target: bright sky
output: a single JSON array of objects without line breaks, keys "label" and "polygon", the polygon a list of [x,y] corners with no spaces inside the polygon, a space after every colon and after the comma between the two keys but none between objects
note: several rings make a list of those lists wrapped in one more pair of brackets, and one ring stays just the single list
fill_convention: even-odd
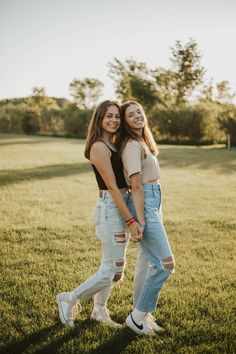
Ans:
[{"label": "bright sky", "polygon": [[145,61],[150,68],[160,66],[169,68],[171,52],[169,48],[174,46],[177,39],[186,44],[190,36],[197,41],[203,56],[201,64],[207,69],[206,77],[214,80],[213,83],[225,80],[229,81],[234,92],[236,90],[236,52],[235,48],[236,28],[236,0],[230,0],[52,0],[0,0],[0,98],[24,97],[30,95],[34,86],[46,87],[46,93],[50,96],[71,98],[69,94],[69,83],[75,78],[81,79],[88,77],[100,79],[105,85],[104,98],[115,98],[112,81],[109,79],[107,63],[116,57],[122,60],[131,57],[138,61]]}]

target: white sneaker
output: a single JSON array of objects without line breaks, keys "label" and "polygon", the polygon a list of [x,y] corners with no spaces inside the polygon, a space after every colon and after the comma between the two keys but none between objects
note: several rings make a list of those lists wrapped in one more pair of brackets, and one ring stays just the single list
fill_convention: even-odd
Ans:
[{"label": "white sneaker", "polygon": [[91,315],[91,319],[95,320],[96,321],[100,322],[113,326],[117,327],[121,327],[122,325],[113,321],[110,316],[109,311],[106,306],[96,306],[93,310]]},{"label": "white sneaker", "polygon": [[66,292],[62,293],[57,294],[56,299],[58,305],[59,315],[61,322],[66,325],[73,326],[75,318],[79,311],[78,308],[78,304],[80,307],[79,301],[71,301],[69,297],[70,293]]},{"label": "white sneaker", "polygon": [[156,334],[155,333],[154,330],[150,327],[146,319],[146,316],[138,323],[135,321],[131,313],[126,319],[125,324],[126,322],[126,326],[127,326],[132,330],[138,334],[143,335],[148,335],[152,336]]},{"label": "white sneaker", "polygon": [[145,317],[146,317],[146,320],[149,327],[153,329],[153,330],[157,332],[161,332],[164,331],[164,328],[160,327],[155,321],[155,319],[153,315],[149,312]]}]

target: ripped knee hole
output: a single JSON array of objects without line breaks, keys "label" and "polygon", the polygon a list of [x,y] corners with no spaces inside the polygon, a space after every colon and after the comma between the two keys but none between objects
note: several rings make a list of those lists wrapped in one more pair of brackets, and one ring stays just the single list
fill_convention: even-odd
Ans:
[{"label": "ripped knee hole", "polygon": [[119,272],[115,273],[113,280],[115,282],[119,281],[122,277],[122,272],[117,273]]},{"label": "ripped knee hole", "polygon": [[169,258],[162,259],[162,262],[164,269],[169,270],[173,270],[175,266],[175,262],[173,258],[171,257],[167,257]]},{"label": "ripped knee hole", "polygon": [[126,236],[124,232],[120,233],[115,233],[114,235],[114,239],[117,245],[118,244],[124,244],[126,241]]},{"label": "ripped knee hole", "polygon": [[125,263],[124,260],[117,260],[116,262],[115,260],[116,272],[114,276],[113,281],[115,282],[119,281],[122,277],[123,274],[124,264]]}]

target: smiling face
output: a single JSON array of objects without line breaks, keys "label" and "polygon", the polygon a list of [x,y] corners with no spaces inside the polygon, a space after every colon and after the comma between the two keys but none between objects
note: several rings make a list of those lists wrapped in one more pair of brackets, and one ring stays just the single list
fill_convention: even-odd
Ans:
[{"label": "smiling face", "polygon": [[108,108],[106,113],[102,121],[102,131],[103,129],[102,135],[105,137],[111,137],[117,131],[119,127],[121,122],[120,119],[120,113],[118,107],[117,107],[114,105],[110,105]]},{"label": "smiling face", "polygon": [[142,130],[144,127],[146,120],[145,114],[142,108],[138,105],[134,103],[135,104],[130,104],[127,108],[125,112],[125,120],[127,125],[137,134],[143,133],[142,132]]}]

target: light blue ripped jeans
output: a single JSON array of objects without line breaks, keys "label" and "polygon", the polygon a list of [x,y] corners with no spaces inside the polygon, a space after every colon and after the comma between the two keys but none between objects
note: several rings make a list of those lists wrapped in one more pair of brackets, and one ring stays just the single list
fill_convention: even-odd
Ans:
[{"label": "light blue ripped jeans", "polygon": [[[77,299],[86,300],[94,296],[94,303],[98,305],[106,306],[109,295],[114,282],[121,280],[125,266],[125,255],[128,243],[128,240],[125,228],[125,222],[123,218],[115,204],[111,195],[108,191],[104,191],[102,197],[97,200],[96,206],[94,212],[94,222],[96,226],[96,234],[101,242],[102,248],[102,256],[100,266],[96,274],[88,279],[78,287],[72,291],[72,298]],[[129,196],[127,192],[123,194],[123,196],[127,204]]]},{"label": "light blue ripped jeans", "polygon": [[[162,260],[170,257],[173,257],[166,232],[162,222],[161,201],[161,189],[159,185],[143,184],[144,194],[145,230],[144,231],[143,238],[138,245],[134,284],[134,308],[144,312],[153,312],[156,308],[158,299],[162,288],[169,276],[172,270],[164,268],[169,262],[164,263]],[[135,210],[132,198],[130,195],[129,202],[129,208],[132,214],[136,216]]]}]

